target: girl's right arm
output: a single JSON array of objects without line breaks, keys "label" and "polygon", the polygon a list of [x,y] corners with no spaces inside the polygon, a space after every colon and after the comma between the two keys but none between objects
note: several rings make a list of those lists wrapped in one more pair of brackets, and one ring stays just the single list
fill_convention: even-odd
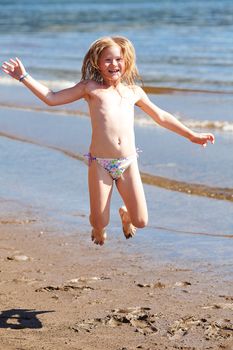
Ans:
[{"label": "girl's right arm", "polygon": [[81,82],[70,88],[64,89],[57,92],[54,92],[33,78],[27,73],[23,64],[17,57],[15,60],[11,59],[9,61],[2,64],[2,70],[7,74],[23,83],[27,88],[31,90],[33,94],[37,96],[37,97],[48,105],[53,106],[65,104],[78,100],[85,97],[86,93],[86,82]]}]

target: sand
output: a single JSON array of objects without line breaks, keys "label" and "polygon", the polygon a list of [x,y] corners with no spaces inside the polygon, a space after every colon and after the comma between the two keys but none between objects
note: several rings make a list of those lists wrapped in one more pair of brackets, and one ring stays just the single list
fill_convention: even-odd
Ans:
[{"label": "sand", "polygon": [[[194,270],[191,264],[183,269],[167,264],[153,264],[140,253],[140,246],[137,253],[127,254],[124,250],[109,248],[110,242],[102,247],[94,245],[89,238],[90,233],[63,235],[54,228],[30,217],[30,213],[15,217],[3,213],[0,225],[0,299],[1,303],[0,326],[0,350],[7,350],[55,350],[66,349],[85,350],[180,349],[192,350],[209,349],[233,349],[233,300],[232,281],[225,276],[219,276],[209,264],[208,273]],[[133,238],[124,243],[133,242]]]}]

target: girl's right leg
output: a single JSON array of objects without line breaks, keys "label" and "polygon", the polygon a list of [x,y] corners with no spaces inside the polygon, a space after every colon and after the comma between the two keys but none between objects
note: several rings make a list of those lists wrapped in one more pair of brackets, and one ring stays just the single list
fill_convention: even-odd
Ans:
[{"label": "girl's right leg", "polygon": [[124,202],[125,206],[122,206],[119,210],[122,222],[123,227],[123,231],[126,238],[132,237],[135,233],[137,228],[142,228],[146,226],[148,221],[148,214],[146,201],[143,187],[138,167],[137,160],[131,163],[131,164],[117,181],[116,184],[119,192]]},{"label": "girl's right leg", "polygon": [[96,245],[97,244],[103,245],[106,238],[106,234],[105,229],[109,222],[110,212],[110,204],[113,187],[113,180],[103,167],[100,166],[96,161],[92,161],[89,167],[88,176],[89,189],[90,203],[90,222],[93,228],[92,231],[92,239]]}]

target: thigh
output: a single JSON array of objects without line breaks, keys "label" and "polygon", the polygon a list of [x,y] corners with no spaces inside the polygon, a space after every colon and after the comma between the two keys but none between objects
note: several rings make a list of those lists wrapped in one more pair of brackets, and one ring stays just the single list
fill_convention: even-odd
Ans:
[{"label": "thigh", "polygon": [[131,164],[117,181],[116,185],[121,196],[129,213],[131,219],[135,226],[140,226],[140,222],[147,223],[148,217],[147,206],[143,187],[138,167],[137,160],[131,163]]},{"label": "thigh", "polygon": [[111,177],[104,168],[99,165],[96,161],[92,161],[89,167],[88,176],[89,191],[90,203],[90,221],[93,226],[99,226],[106,227],[109,221],[110,211],[110,203],[113,186],[113,181]]}]

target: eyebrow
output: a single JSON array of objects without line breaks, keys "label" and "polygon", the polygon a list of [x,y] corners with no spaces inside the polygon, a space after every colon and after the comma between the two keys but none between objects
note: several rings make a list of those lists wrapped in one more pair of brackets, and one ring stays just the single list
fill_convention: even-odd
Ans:
[{"label": "eyebrow", "polygon": [[116,56],[112,55],[114,56],[106,56],[105,59],[117,58],[115,59],[119,58],[121,58],[119,59],[123,58],[123,54],[122,56]]}]

